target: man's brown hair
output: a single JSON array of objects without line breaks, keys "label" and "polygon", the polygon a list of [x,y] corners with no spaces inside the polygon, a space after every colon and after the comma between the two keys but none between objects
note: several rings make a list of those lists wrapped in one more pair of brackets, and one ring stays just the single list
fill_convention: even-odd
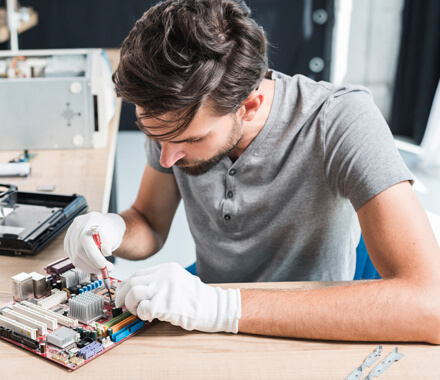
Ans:
[{"label": "man's brown hair", "polygon": [[[140,118],[154,118],[160,122],[154,129],[165,127],[169,129],[166,133],[153,135],[155,139],[168,140],[174,138],[185,131],[202,105],[209,101],[210,110],[214,116],[223,116],[237,111],[241,104],[259,84],[267,73],[267,41],[263,30],[250,16],[250,12],[246,5],[233,0],[169,0],[157,4],[148,10],[137,22],[122,44],[119,66],[113,76],[117,94],[125,100],[144,108]],[[148,134],[142,124],[138,123],[139,129]],[[166,113],[172,116],[165,119],[161,117]]]}]

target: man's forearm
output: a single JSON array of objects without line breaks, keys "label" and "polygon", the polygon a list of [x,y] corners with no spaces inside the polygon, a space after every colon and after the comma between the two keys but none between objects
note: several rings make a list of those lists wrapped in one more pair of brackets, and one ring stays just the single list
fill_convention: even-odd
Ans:
[{"label": "man's forearm", "polygon": [[141,260],[151,256],[157,252],[162,247],[163,243],[158,233],[156,233],[150,224],[142,214],[132,207],[124,212],[120,213],[126,224],[126,231],[122,242],[120,246],[113,254],[116,256],[130,260]]},{"label": "man's forearm", "polygon": [[298,291],[242,290],[242,316],[239,322],[239,331],[247,333],[314,339],[370,341],[422,341],[440,344],[440,318],[438,314],[439,294],[438,285],[427,285],[423,287],[419,284],[411,284],[401,279],[395,279],[372,281],[321,289]]}]

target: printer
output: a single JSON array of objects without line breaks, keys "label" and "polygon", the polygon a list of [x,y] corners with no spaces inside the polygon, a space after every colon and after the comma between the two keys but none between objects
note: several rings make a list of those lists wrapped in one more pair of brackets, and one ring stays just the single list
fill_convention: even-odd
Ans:
[{"label": "printer", "polygon": [[0,150],[87,148],[101,148],[106,146],[108,125],[115,112],[116,98],[113,84],[111,79],[112,71],[105,51],[101,49],[72,49],[58,50],[36,50],[0,51]]}]

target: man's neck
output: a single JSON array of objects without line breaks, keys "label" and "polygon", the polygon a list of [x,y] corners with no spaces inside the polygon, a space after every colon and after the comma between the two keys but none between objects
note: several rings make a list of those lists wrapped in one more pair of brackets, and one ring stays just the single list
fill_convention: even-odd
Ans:
[{"label": "man's neck", "polygon": [[275,89],[275,81],[270,79],[264,79],[261,83],[258,91],[262,92],[264,96],[263,101],[254,118],[250,122],[243,121],[243,136],[239,143],[229,155],[230,159],[234,162],[239,158],[264,127],[266,123],[270,113],[273,101]]}]

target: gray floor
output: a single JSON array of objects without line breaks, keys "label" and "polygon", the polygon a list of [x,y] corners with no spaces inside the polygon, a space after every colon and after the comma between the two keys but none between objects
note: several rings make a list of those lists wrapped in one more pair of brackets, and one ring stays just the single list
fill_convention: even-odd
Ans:
[{"label": "gray floor", "polygon": [[[118,141],[116,162],[117,174],[117,194],[118,212],[125,210],[134,202],[141,179],[146,160],[143,146],[145,139],[143,133],[136,131],[120,131],[118,137]],[[140,262],[132,262],[117,258],[115,265],[115,270],[112,275],[122,280],[128,277],[141,268],[151,266],[170,261],[175,261],[185,267],[195,262],[195,246],[189,230],[184,210],[181,203],[174,219],[168,239],[163,249],[152,257]],[[409,151],[400,150],[403,158],[416,177],[414,189],[430,219],[438,240],[440,243],[440,169],[430,170],[419,167],[417,157]]]}]

